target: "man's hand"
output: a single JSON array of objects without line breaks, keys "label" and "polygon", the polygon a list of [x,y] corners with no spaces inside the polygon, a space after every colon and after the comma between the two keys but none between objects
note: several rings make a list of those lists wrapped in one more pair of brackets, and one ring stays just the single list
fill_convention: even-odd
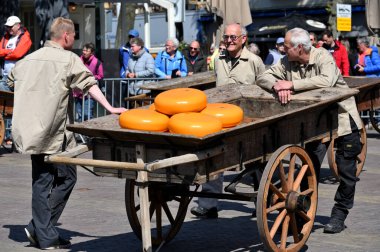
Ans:
[{"label": "man's hand", "polygon": [[273,87],[274,91],[277,93],[282,90],[292,90],[293,88],[293,83],[291,81],[281,80],[277,80],[275,85]]},{"label": "man's hand", "polygon": [[282,90],[277,93],[278,95],[279,100],[281,103],[282,104],[287,104],[291,99],[291,94],[292,94],[294,93],[290,90]]},{"label": "man's hand", "polygon": [[109,112],[113,114],[120,114],[127,110],[126,108],[120,107],[118,108],[112,107]]},{"label": "man's hand", "polygon": [[273,86],[273,90],[277,93],[279,101],[282,103],[280,104],[286,104],[291,100],[291,96],[293,93],[292,88],[293,90],[293,83],[290,81],[281,80],[277,80],[275,85]]},{"label": "man's hand", "polygon": [[188,75],[189,76],[193,75],[193,72],[188,72],[187,76]]},{"label": "man's hand", "polygon": [[128,73],[127,76],[127,78],[135,78],[136,76],[136,74],[134,73]]}]

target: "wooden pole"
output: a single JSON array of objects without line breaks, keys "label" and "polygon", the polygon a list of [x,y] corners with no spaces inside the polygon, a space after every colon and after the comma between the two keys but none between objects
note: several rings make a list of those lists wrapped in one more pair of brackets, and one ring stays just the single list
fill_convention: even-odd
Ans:
[{"label": "wooden pole", "polygon": [[[140,218],[142,235],[143,251],[146,252],[152,252],[151,235],[150,221],[149,206],[149,198],[148,189],[149,191],[148,182],[148,171],[138,171],[137,179],[136,181],[139,188],[139,193],[141,210],[140,212],[141,214]],[[136,147],[136,152],[137,164],[144,164],[145,160],[145,145],[139,143]]]}]

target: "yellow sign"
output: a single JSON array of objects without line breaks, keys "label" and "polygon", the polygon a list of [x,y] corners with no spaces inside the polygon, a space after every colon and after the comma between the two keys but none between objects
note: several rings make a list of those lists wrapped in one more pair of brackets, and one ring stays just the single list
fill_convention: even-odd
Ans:
[{"label": "yellow sign", "polygon": [[351,31],[351,18],[341,17],[337,17],[337,30],[340,31]]}]

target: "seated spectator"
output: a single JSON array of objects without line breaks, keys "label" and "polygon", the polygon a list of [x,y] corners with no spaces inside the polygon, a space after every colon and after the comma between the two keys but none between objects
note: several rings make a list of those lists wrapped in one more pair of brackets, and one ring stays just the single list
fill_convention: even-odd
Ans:
[{"label": "seated spectator", "polygon": [[207,71],[207,64],[206,59],[203,54],[202,54],[200,49],[200,45],[198,41],[192,41],[189,48],[188,49],[184,51],[184,57],[186,61],[187,67],[188,75],[192,75],[195,73],[203,72]]},{"label": "seated spectator", "polygon": [[[126,74],[125,74],[127,78],[150,78],[154,77],[155,68],[155,64],[152,55],[147,52],[144,48],[144,42],[140,37],[130,39],[131,53],[128,63],[128,66],[126,70]],[[143,90],[139,87],[145,82],[142,79],[137,81],[130,81],[128,87],[129,95],[136,95],[149,92],[149,90]]]},{"label": "seated spectator", "polygon": [[155,74],[159,77],[169,79],[179,77],[185,77],[187,74],[187,69],[186,62],[182,53],[177,50],[179,45],[179,41],[175,38],[169,38],[165,44],[165,50],[158,53],[155,59]]},{"label": "seated spectator", "polygon": [[[103,71],[103,66],[101,61],[94,55],[95,51],[95,47],[93,43],[88,43],[83,46],[82,53],[80,57],[85,66],[91,71],[97,81],[101,80],[104,76]],[[77,121],[88,120],[92,118],[93,116],[94,104],[94,100],[90,96],[86,96],[83,101],[83,92],[77,89],[73,89],[73,94],[75,102],[76,117]],[[82,119],[82,109],[84,114]],[[83,103],[83,108],[82,106]]]}]

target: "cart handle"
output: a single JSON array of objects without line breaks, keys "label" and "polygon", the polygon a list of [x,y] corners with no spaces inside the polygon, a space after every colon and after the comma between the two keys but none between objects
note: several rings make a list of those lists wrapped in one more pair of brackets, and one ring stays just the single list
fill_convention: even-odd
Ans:
[{"label": "cart handle", "polygon": [[168,158],[148,163],[134,163],[118,161],[94,160],[93,159],[77,158],[75,157],[86,152],[91,151],[91,148],[87,145],[80,145],[70,150],[56,154],[45,156],[45,162],[50,163],[61,163],[73,165],[77,165],[97,167],[112,169],[119,169],[137,171],[146,171],[151,172],[156,170],[165,168],[181,164],[185,164],[194,162],[202,160],[222,154],[225,150],[224,145],[221,145],[207,150],[201,151],[194,153],[189,153],[182,155]]}]

